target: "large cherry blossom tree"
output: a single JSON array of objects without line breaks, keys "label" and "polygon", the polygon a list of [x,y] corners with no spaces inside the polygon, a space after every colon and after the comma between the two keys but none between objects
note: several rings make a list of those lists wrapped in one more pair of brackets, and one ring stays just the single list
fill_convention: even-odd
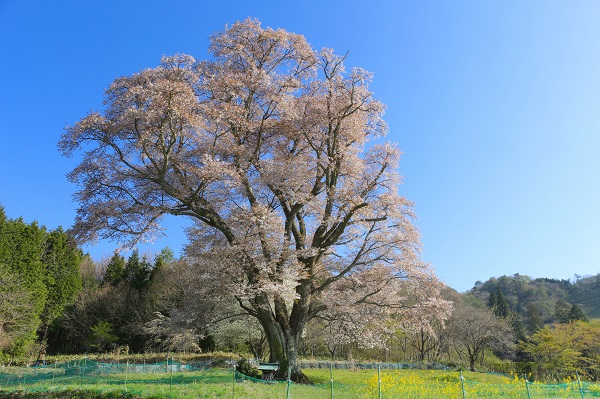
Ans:
[{"label": "large cherry blossom tree", "polygon": [[81,241],[107,238],[135,243],[161,231],[160,222],[164,215],[185,216],[195,221],[187,256],[207,266],[207,279],[232,295],[243,310],[257,318],[266,333],[272,361],[279,361],[284,372],[290,367],[296,380],[304,379],[297,365],[298,344],[307,321],[322,314],[333,319],[335,314],[365,332],[364,340],[377,340],[383,325],[372,329],[386,317],[407,320],[425,311],[446,319],[450,304],[439,299],[440,284],[429,267],[419,259],[419,235],[415,227],[412,203],[397,193],[400,180],[397,170],[400,152],[395,145],[381,141],[388,128],[382,117],[385,107],[368,89],[372,75],[359,67],[346,72],[343,58],[329,49],[314,51],[302,35],[262,27],[258,21],[250,19],[225,28],[211,37],[210,60],[199,61],[186,54],[163,58],[159,67],[116,79],[105,92],[105,110],[92,113],[67,129],[58,145],[66,156],[82,152],[82,161],[68,177],[80,187],[76,195],[79,207],[74,230]]}]

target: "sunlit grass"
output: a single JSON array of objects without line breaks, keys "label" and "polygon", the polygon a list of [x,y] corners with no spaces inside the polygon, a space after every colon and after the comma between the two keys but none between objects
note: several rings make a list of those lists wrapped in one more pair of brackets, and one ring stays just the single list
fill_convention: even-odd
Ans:
[{"label": "sunlit grass", "polygon": [[[381,391],[381,398],[432,399],[462,399],[464,394],[466,398],[488,398],[501,399],[528,398],[528,389],[531,398],[551,398],[580,399],[579,384],[575,379],[566,379],[563,384],[547,385],[526,382],[523,377],[464,372],[462,381],[458,371],[410,370],[381,370],[379,379],[377,370],[354,370],[334,369],[332,383],[329,369],[306,369],[305,374],[315,385],[290,384],[288,396],[292,399],[330,399],[332,388],[334,399],[378,399]],[[289,385],[285,382],[267,383],[249,380],[234,380],[232,369],[213,369],[193,372],[171,373],[130,373],[91,375],[54,375],[52,379],[34,382],[32,369],[23,375],[23,380],[4,383],[0,378],[0,389],[5,391],[54,392],[73,390],[82,390],[86,392],[95,392],[101,397],[142,396],[146,398],[164,398],[175,399],[208,398],[257,399],[286,398]],[[595,385],[588,385],[586,397],[600,395],[600,389]],[[52,372],[51,368],[36,371],[47,375]]]}]

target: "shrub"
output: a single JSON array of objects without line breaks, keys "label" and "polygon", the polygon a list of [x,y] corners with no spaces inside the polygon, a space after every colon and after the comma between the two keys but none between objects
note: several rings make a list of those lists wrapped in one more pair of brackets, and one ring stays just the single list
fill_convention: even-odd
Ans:
[{"label": "shrub", "polygon": [[246,359],[242,358],[238,361],[237,366],[237,371],[245,375],[250,377],[259,379],[261,378],[261,374],[259,370],[254,366]]}]

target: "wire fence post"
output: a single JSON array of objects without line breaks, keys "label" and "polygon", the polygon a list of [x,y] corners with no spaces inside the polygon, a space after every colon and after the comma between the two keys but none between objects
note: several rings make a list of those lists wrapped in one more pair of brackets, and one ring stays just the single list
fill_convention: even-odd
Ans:
[{"label": "wire fence post", "polygon": [[528,399],[532,399],[531,398],[529,387],[529,383],[528,378],[529,377],[525,376],[525,383],[527,394]]},{"label": "wire fence post", "polygon": [[462,398],[465,399],[466,399],[466,395],[464,381],[465,380],[461,369],[460,374],[461,385],[462,393]]},{"label": "wire fence post", "polygon": [[236,366],[235,361],[232,360],[231,362],[232,366],[232,378],[233,376],[232,383],[232,399],[235,399],[235,388],[236,370]]},{"label": "wire fence post", "polygon": [[579,391],[582,399],[584,399],[584,394],[581,380],[578,372],[576,370],[577,381],[578,379]]},{"label": "wire fence post", "polygon": [[[83,379],[85,375],[85,370],[87,359],[87,357],[84,357],[84,364],[82,368],[80,365],[80,388],[84,387],[83,386]],[[81,361],[79,364],[81,365]]]},{"label": "wire fence post", "polygon": [[[173,362],[174,360],[172,356],[171,358],[170,376],[170,396],[172,399],[173,395],[172,393],[173,387]],[[168,363],[168,360],[167,361]]]},{"label": "wire fence post", "polygon": [[331,395],[331,399],[334,399],[334,383],[332,371],[333,367],[333,366],[330,362],[330,383]]},{"label": "wire fence post", "polygon": [[378,381],[378,398],[381,399],[382,399],[381,382],[381,365],[378,365],[377,379]]},{"label": "wire fence post", "polygon": [[287,380],[286,397],[286,399],[288,399],[290,398],[290,394],[291,376],[291,369],[289,365],[288,364]]},{"label": "wire fence post", "polygon": [[52,380],[54,383],[56,372],[56,367],[57,363],[55,361],[53,365],[53,371]]},{"label": "wire fence post", "polygon": [[126,363],[125,374],[125,378],[124,382],[125,386],[125,391],[127,391],[128,374],[128,369],[129,361],[128,359]]}]

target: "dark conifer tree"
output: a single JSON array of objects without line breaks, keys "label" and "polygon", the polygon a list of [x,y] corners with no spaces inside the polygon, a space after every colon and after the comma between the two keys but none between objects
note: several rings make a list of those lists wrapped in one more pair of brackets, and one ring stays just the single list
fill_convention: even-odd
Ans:
[{"label": "dark conifer tree", "polygon": [[570,320],[571,322],[576,321],[580,321],[589,322],[589,319],[585,314],[579,305],[575,304],[574,303],[571,307],[570,312]]},{"label": "dark conifer tree", "polygon": [[116,286],[120,283],[124,276],[125,272],[125,265],[126,263],[124,257],[119,254],[120,253],[115,252],[111,258],[104,274],[103,282],[111,285]]},{"label": "dark conifer tree", "polygon": [[140,290],[146,286],[150,278],[151,270],[151,266],[145,255],[141,259],[137,249],[132,252],[132,253],[127,262],[125,268],[125,277],[130,286],[138,290]]},{"label": "dark conifer tree", "polygon": [[562,324],[568,324],[571,320],[571,307],[568,303],[563,300],[558,300],[555,304],[554,310],[555,322]]},{"label": "dark conifer tree", "polygon": [[494,314],[498,317],[502,317],[506,318],[510,313],[510,309],[505,297],[500,287],[496,287],[490,295],[489,307],[493,310]]}]

